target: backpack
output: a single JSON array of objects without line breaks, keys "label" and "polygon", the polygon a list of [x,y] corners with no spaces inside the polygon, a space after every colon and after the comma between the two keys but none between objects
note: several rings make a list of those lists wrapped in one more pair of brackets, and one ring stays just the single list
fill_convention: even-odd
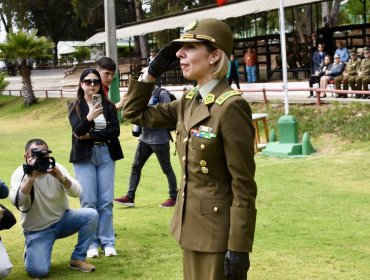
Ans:
[{"label": "backpack", "polygon": [[[164,91],[170,96],[171,102],[175,100],[177,100],[176,96],[170,92],[166,89],[161,87],[156,87],[154,90],[153,95],[152,93],[153,99],[153,105],[154,105],[158,104],[160,95],[161,92]],[[174,128],[169,128],[168,131],[171,142],[173,142],[173,137],[172,139],[171,131],[173,131],[176,129]]]},{"label": "backpack", "polygon": [[176,96],[170,92],[166,89],[161,87],[157,87],[154,89],[153,98],[153,103],[154,105],[158,103],[159,101],[160,94],[163,90],[164,91],[170,96],[171,102],[175,100],[177,100]]}]

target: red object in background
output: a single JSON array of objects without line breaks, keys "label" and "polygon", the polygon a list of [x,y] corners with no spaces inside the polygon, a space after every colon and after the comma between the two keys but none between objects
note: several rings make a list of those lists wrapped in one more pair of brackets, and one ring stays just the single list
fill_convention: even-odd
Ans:
[{"label": "red object in background", "polygon": [[228,0],[217,0],[217,5],[220,6],[224,5],[227,1]]}]

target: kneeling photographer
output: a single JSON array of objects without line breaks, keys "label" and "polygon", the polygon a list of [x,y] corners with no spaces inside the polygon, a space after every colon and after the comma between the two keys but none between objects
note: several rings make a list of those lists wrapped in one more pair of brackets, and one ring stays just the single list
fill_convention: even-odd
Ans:
[{"label": "kneeling photographer", "polygon": [[66,168],[55,162],[54,158],[49,156],[51,152],[46,142],[40,139],[32,139],[27,142],[24,156],[26,163],[18,167],[12,175],[10,197],[11,201],[21,212],[21,223],[26,241],[24,263],[26,270],[31,277],[42,277],[47,275],[50,269],[52,249],[55,240],[66,237],[78,232],[78,240],[70,259],[69,267],[85,272],[95,271],[95,267],[85,262],[87,250],[92,237],[97,227],[98,216],[95,210],[86,208],[73,210],[69,209],[68,195],[72,197],[79,197],[81,193],[81,187],[78,181],[70,176]]}]

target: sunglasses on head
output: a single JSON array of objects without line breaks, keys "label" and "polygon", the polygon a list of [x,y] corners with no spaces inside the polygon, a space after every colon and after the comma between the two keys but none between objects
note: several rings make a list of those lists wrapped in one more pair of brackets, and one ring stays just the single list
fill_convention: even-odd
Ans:
[{"label": "sunglasses on head", "polygon": [[84,79],[83,82],[86,86],[91,86],[93,83],[94,87],[96,85],[100,85],[100,80],[96,79]]}]

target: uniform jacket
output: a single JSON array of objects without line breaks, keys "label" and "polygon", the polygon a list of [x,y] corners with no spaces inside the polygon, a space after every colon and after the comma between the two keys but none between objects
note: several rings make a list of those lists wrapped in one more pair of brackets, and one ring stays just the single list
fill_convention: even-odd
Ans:
[{"label": "uniform jacket", "polygon": [[347,73],[350,76],[355,76],[360,66],[361,61],[359,60],[354,61],[350,59],[347,64],[345,69],[343,73]]},{"label": "uniform jacket", "polygon": [[365,58],[361,60],[361,63],[359,69],[358,68],[358,73],[362,72],[361,76],[368,75],[370,75],[370,59],[367,59]]},{"label": "uniform jacket", "polygon": [[255,201],[257,190],[254,178],[255,169],[253,144],[254,138],[254,129],[252,125],[251,110],[246,100],[242,97],[229,86],[227,79],[222,79],[201,103],[194,96],[194,90],[182,96],[180,100],[165,104],[160,104],[154,107],[146,106],[150,97],[153,84],[131,80],[124,109],[124,116],[136,124],[149,127],[172,127],[176,124],[176,149],[180,160],[182,171],[181,181],[174,213],[170,228],[172,234],[183,249],[207,252],[224,252],[230,250],[241,252],[251,252],[253,242],[256,217]]},{"label": "uniform jacket", "polygon": [[[119,140],[118,138],[120,134],[120,128],[116,110],[113,104],[103,99],[103,113],[108,125],[105,129],[97,131],[94,130],[95,125],[94,121],[89,122],[86,117],[89,111],[89,109],[85,99],[81,99],[80,106],[81,111],[79,116],[75,110],[71,112],[70,111],[72,107],[72,102],[69,106],[69,119],[72,129],[72,147],[70,155],[70,163],[76,163],[90,159],[92,154],[93,142],[105,142],[108,147],[110,155],[113,160],[118,160],[123,158],[123,155]],[[90,140],[80,140],[73,135],[81,136],[86,134],[89,133],[92,139]]]}]

